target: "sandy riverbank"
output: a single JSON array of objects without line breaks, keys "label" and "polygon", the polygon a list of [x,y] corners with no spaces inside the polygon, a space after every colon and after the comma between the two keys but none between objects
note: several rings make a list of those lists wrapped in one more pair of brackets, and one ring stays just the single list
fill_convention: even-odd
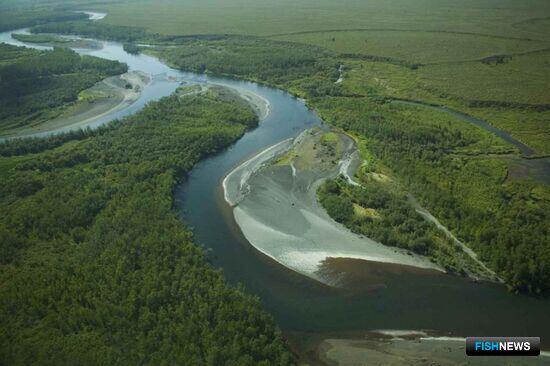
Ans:
[{"label": "sandy riverbank", "polygon": [[103,46],[98,40],[86,39],[79,37],[67,35],[37,34],[32,34],[26,30],[11,34],[12,38],[24,43],[37,45],[44,47],[57,47],[77,49],[99,49]]},{"label": "sandy riverbank", "polygon": [[467,357],[465,351],[465,338],[447,335],[443,333],[429,330],[405,330],[382,329],[367,331],[354,331],[334,333],[329,332],[324,333],[291,332],[286,334],[296,347],[295,351],[303,355],[303,363],[319,365],[360,366],[368,365],[409,366],[431,366],[435,365],[444,366],[479,365],[488,366],[515,365],[524,366],[531,365],[535,366],[550,365],[550,353],[542,351],[539,357],[494,357]]},{"label": "sandy riverbank", "polygon": [[423,331],[386,331],[382,330],[367,333],[361,338],[346,339],[330,338],[323,340],[317,347],[318,359],[325,363],[346,366],[379,365],[427,365],[456,366],[470,364],[487,366],[514,365],[550,365],[550,357],[543,352],[540,357],[482,357],[472,358],[465,355],[465,338],[459,337],[451,337],[427,334]]},{"label": "sandy riverbank", "polygon": [[7,131],[1,135],[2,138],[10,138],[31,135],[63,128],[73,128],[84,127],[91,124],[109,114],[111,114],[123,109],[134,103],[140,96],[144,88],[151,80],[150,76],[145,73],[138,71],[133,71],[117,76],[113,76],[105,79],[97,83],[92,87],[81,92],[78,100],[62,109],[61,113],[56,117],[46,121],[38,121],[33,125],[18,129]]},{"label": "sandy riverbank", "polygon": [[260,121],[264,120],[271,112],[271,106],[268,100],[260,95],[244,89],[232,86],[230,87],[223,84],[209,84],[212,85],[220,85],[228,88],[232,91],[237,94],[251,106],[257,114]]},{"label": "sandy riverbank", "polygon": [[428,259],[396,248],[390,248],[365,237],[356,234],[331,219],[317,201],[316,190],[324,179],[335,177],[343,171],[348,172],[350,158],[356,150],[353,140],[346,135],[334,133],[332,138],[336,138],[334,156],[322,152],[318,141],[327,132],[318,129],[305,131],[293,141],[285,141],[269,148],[243,163],[228,175],[223,182],[225,199],[228,203],[234,206],[234,216],[244,235],[255,248],[289,268],[320,281],[332,285],[339,285],[339,279],[326,275],[327,271],[320,271],[321,266],[327,258],[352,258],[439,271],[444,271]]}]

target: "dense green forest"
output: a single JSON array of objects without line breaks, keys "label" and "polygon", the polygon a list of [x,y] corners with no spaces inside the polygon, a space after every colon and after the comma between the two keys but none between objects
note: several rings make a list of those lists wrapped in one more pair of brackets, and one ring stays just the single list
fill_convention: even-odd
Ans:
[{"label": "dense green forest", "polygon": [[130,43],[124,43],[123,46],[124,51],[131,54],[139,54],[140,52],[140,48],[136,44]]},{"label": "dense green forest", "polygon": [[[338,64],[331,53],[313,46],[298,47],[294,44],[285,42],[274,42],[252,38],[230,37],[223,40],[216,40],[206,43],[202,40],[191,40],[183,42],[184,47],[168,47],[162,50],[161,57],[165,58],[169,63],[178,67],[199,72],[207,72],[220,75],[235,75],[263,83],[267,83],[279,86],[287,86],[298,80],[302,79],[316,86],[318,75],[328,74],[337,78],[337,72]],[[319,92],[325,94],[331,92],[331,85]],[[313,93],[313,86],[307,89]]]},{"label": "dense green forest", "polygon": [[4,44],[0,44],[0,130],[6,130],[32,124],[46,115],[50,117],[55,113],[55,108],[76,100],[79,92],[92,86],[97,82],[109,76],[120,74],[127,71],[127,66],[121,62],[107,60],[91,56],[81,56],[69,49],[61,48],[56,48],[52,51],[41,51]]},{"label": "dense green forest", "polygon": [[348,227],[353,231],[366,236],[384,244],[409,250],[422,255],[428,256],[447,270],[451,272],[463,273],[465,266],[464,259],[459,257],[462,250],[456,247],[453,242],[432,224],[426,221],[407,201],[407,197],[401,193],[388,188],[388,184],[371,179],[362,187],[349,184],[345,179],[339,178],[327,181],[317,190],[319,200],[330,216]]},{"label": "dense green forest", "polygon": [[11,36],[15,39],[22,42],[35,43],[70,43],[71,41],[70,39],[62,38],[58,36],[46,34],[30,34],[12,33]]},{"label": "dense green forest", "polygon": [[127,42],[133,42],[137,40],[144,40],[148,37],[154,37],[148,35],[144,29],[134,27],[122,26],[114,26],[87,20],[58,22],[40,25],[35,26],[31,28],[31,32],[36,33],[53,33],[62,34],[81,35],[86,37]]},{"label": "dense green forest", "polygon": [[247,103],[233,103],[215,90],[203,95],[172,96],[150,104],[137,114],[98,130],[71,133],[46,139],[15,140],[0,146],[0,232],[0,337],[0,358],[3,364],[16,365],[43,364],[135,365],[139,364],[234,365],[293,365],[294,360],[272,318],[260,309],[258,300],[226,284],[221,273],[209,265],[203,251],[194,243],[191,232],[184,227],[173,211],[173,190],[178,181],[202,158],[227,146],[259,121]]},{"label": "dense green forest", "polygon": [[10,30],[52,22],[69,21],[81,19],[86,19],[88,16],[82,13],[78,13],[70,11],[64,11],[49,9],[42,7],[32,10],[26,9],[15,8],[9,9],[0,9],[0,31]]}]

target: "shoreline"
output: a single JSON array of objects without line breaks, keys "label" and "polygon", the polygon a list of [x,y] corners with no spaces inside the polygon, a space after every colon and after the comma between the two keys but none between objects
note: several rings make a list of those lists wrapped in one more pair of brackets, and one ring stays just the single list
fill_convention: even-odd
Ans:
[{"label": "shoreline", "polygon": [[[106,78],[98,82],[90,88],[81,92],[105,89],[100,91],[107,94],[112,93],[119,94],[120,101],[111,106],[108,99],[118,98],[114,96],[107,96],[102,104],[95,105],[91,103],[82,110],[72,115],[64,116],[65,112],[70,114],[69,108],[79,108],[78,104],[83,102],[78,100],[66,106],[59,116],[39,123],[34,126],[27,126],[17,130],[9,130],[0,135],[0,141],[6,141],[12,139],[34,137],[38,137],[50,132],[54,133],[72,129],[83,128],[87,125],[90,125],[108,115],[120,111],[136,102],[141,96],[145,87],[152,82],[152,77],[144,72],[138,71],[130,71],[123,74]],[[116,85],[115,82],[124,83],[131,83],[132,89],[127,89],[122,85]],[[89,117],[86,115],[91,113],[94,114]]]},{"label": "shoreline", "polygon": [[[309,280],[309,278],[304,276],[298,275],[297,279],[301,279],[305,281]],[[247,247],[252,250],[255,250],[255,248],[247,243]],[[270,289],[268,285],[266,285],[266,282],[262,282],[262,286],[267,287],[265,288]],[[232,215],[232,211],[231,207],[226,207],[230,214]],[[269,258],[262,258],[267,262],[269,262]],[[235,252],[237,253],[232,253],[232,255],[239,255],[239,252]],[[285,267],[285,270],[288,269],[288,273],[289,272],[293,271]],[[240,228],[241,227],[237,227],[236,230],[239,230]],[[443,320],[441,324],[445,324],[445,322]],[[357,325],[358,324],[363,324],[358,321]],[[256,272],[253,276],[257,276]],[[262,252],[257,252],[257,254],[261,253]],[[279,265],[278,261],[276,264],[277,265]],[[243,269],[248,267],[242,267]],[[261,257],[261,254],[258,256]],[[319,285],[322,285],[320,282]],[[404,296],[407,296],[405,293]],[[221,202],[221,198],[220,196],[220,200]],[[365,322],[365,324],[369,324],[367,323]],[[302,300],[303,302],[303,299],[299,299]],[[315,281],[310,281],[313,282]],[[294,281],[293,284],[294,286]],[[378,314],[377,317],[379,316]]]},{"label": "shoreline", "polygon": [[[221,181],[225,202],[232,208],[235,221],[246,239],[255,249],[286,267],[330,286],[339,286],[337,277],[326,276],[320,272],[324,262],[330,258],[355,259],[370,262],[381,263],[445,273],[446,271],[426,258],[397,248],[389,247],[357,234],[331,219],[317,201],[316,189],[323,180],[344,171],[348,171],[351,159],[355,153],[351,139],[347,140],[347,149],[334,170],[306,182],[302,181],[304,173],[297,169],[293,163],[288,168],[269,165],[269,161],[281,156],[297,144],[310,138],[310,130],[306,130],[296,138],[280,142],[265,149],[238,165]],[[259,195],[255,194],[256,187],[263,192]],[[284,181],[283,186],[278,185],[277,181]]]},{"label": "shoreline", "polygon": [[[422,329],[416,330],[412,329],[377,329],[361,331],[355,330],[336,332],[296,332],[290,331],[285,334],[294,346],[296,352],[302,355],[302,361],[311,364],[341,364],[350,365],[381,364],[393,366],[398,366],[403,364],[412,365],[431,365],[436,360],[438,365],[457,366],[464,365],[466,338],[460,335]],[[517,357],[497,356],[480,358],[475,362],[489,366],[499,366],[512,361],[518,365],[549,365],[550,352],[545,348],[541,348],[540,357]]]},{"label": "shoreline", "polygon": [[[243,161],[226,175],[222,181],[221,185],[226,203],[232,208],[236,206],[242,197],[243,196],[239,194],[243,192],[244,185],[250,176],[259,169],[260,169],[263,164],[275,156],[275,155],[268,156],[267,154],[272,153],[277,154],[277,152],[290,148],[290,143],[294,140],[291,138],[270,146],[249,158]],[[252,166],[252,169],[247,172],[243,172],[239,180],[239,185],[234,189],[234,193],[229,192],[230,188],[228,182],[232,179],[238,179],[238,175],[246,166]],[[231,193],[235,195],[235,197],[230,197]]]},{"label": "shoreline", "polygon": [[272,110],[271,103],[264,97],[254,92],[237,87],[218,82],[208,82],[204,85],[212,85],[224,87],[229,89],[235,93],[252,107],[258,116],[260,123],[269,116]]}]

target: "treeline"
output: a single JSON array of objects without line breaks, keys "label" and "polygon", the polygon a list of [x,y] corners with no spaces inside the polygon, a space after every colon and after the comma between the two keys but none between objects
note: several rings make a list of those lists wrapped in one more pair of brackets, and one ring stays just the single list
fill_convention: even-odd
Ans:
[{"label": "treeline", "polygon": [[72,21],[81,19],[85,19],[88,17],[86,14],[69,11],[48,9],[44,7],[25,9],[20,9],[17,7],[10,9],[2,9],[0,12],[0,31],[4,31],[16,29],[33,26],[41,24],[53,22]]},{"label": "treeline", "polygon": [[350,185],[343,177],[332,180],[328,180],[319,188],[317,193],[320,202],[330,216],[347,227],[354,232],[368,237],[385,245],[401,248],[429,257],[448,271],[463,274],[466,264],[461,257],[461,250],[434,225],[426,221],[409,203],[405,195],[388,188],[388,183],[380,183],[373,179],[368,180],[363,186]]},{"label": "treeline", "polygon": [[113,25],[86,20],[81,20],[79,21],[57,22],[34,26],[29,30],[33,33],[51,33],[71,35],[79,35],[91,38],[95,38],[105,40],[113,40],[130,43],[139,40],[145,40],[153,36],[147,33],[143,28],[123,26]]},{"label": "treeline", "polygon": [[24,126],[32,123],[43,113],[51,112],[51,109],[76,100],[79,92],[92,86],[97,82],[106,77],[123,73],[127,71],[127,65],[116,61],[112,61],[90,56],[80,56],[72,50],[63,48],[56,48],[52,51],[40,51],[0,43],[0,55],[2,62],[0,66],[0,129],[7,129]]},{"label": "treeline", "polygon": [[388,63],[407,67],[413,70],[415,70],[424,65],[425,64],[419,63],[415,63],[405,60],[397,59],[392,57],[386,56],[370,55],[362,54],[344,53],[339,56],[348,59],[353,59],[373,61],[384,62]]},{"label": "treeline", "polygon": [[[178,181],[201,159],[227,146],[259,121],[249,106],[221,100],[213,93],[202,96],[172,96],[150,104],[137,114],[109,128],[76,136],[70,143],[59,145],[56,137],[25,141],[34,154],[4,158],[0,194],[0,360],[9,365],[47,364],[134,365],[140,364],[231,365],[294,365],[294,360],[272,318],[260,309],[258,300],[226,284],[221,274],[208,264],[204,253],[193,241],[191,232],[185,228],[173,211],[172,193]],[[0,145],[3,155],[20,144]]]},{"label": "treeline", "polygon": [[0,156],[7,157],[36,153],[55,148],[60,146],[69,141],[76,140],[81,140],[86,138],[104,133],[117,127],[120,121],[114,121],[109,124],[103,125],[93,129],[89,128],[72,130],[65,132],[55,134],[48,137],[31,137],[15,138],[9,139],[0,143]]},{"label": "treeline", "polygon": [[[386,245],[400,247],[424,255],[432,255],[435,251],[436,246],[429,232],[431,227],[411,206],[406,203],[406,198],[395,196],[373,181],[363,187],[349,185],[344,178],[326,181],[318,191],[319,200],[332,218],[344,224],[354,231],[372,238]],[[373,210],[371,214],[360,214],[363,209]],[[358,212],[354,210],[354,203]]]},{"label": "treeline", "polygon": [[313,46],[298,46],[292,43],[271,41],[247,37],[230,37],[224,40],[207,41],[201,40],[190,40],[185,42],[182,47],[171,47],[160,49],[159,53],[162,58],[182,69],[198,72],[206,72],[219,75],[231,75],[277,86],[284,86],[293,91],[299,91],[293,87],[299,79],[307,80],[309,92],[321,95],[331,93],[331,89],[336,88],[334,82],[339,77],[338,62],[331,57],[332,53]]},{"label": "treeline", "polygon": [[541,112],[550,110],[550,104],[532,104],[522,103],[503,101],[481,100],[468,100],[468,106],[475,108],[500,108],[519,109],[537,111]]},{"label": "treeline", "polygon": [[72,40],[65,38],[60,37],[47,34],[24,34],[12,33],[11,36],[15,39],[22,42],[35,43],[68,43]]},{"label": "treeline", "polygon": [[217,41],[235,39],[255,39],[255,37],[247,36],[233,36],[224,34],[174,35],[163,35],[146,31],[144,28],[128,26],[113,25],[102,22],[97,22],[86,19],[82,19],[77,21],[54,22],[38,25],[29,29],[33,33],[53,33],[71,35],[77,35],[101,39],[130,43],[138,42],[160,44],[181,45],[191,41]]},{"label": "treeline", "polygon": [[140,47],[133,43],[124,43],[123,46],[123,50],[128,53],[133,54],[139,54],[140,52]]}]

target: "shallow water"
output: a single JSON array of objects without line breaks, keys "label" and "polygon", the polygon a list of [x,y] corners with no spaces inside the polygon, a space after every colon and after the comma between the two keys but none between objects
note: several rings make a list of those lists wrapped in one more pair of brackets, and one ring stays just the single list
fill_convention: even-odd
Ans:
[{"label": "shallow water", "polygon": [[[201,162],[189,173],[188,178],[175,192],[176,209],[187,224],[193,229],[197,242],[208,248],[213,265],[222,268],[227,279],[233,283],[242,283],[250,292],[259,296],[262,302],[285,330],[328,331],[389,328],[396,329],[432,329],[446,335],[464,336],[471,335],[511,335],[541,336],[547,347],[550,339],[550,300],[539,300],[528,296],[510,294],[503,286],[490,283],[473,283],[466,279],[448,275],[419,273],[377,273],[384,278],[384,286],[372,291],[332,289],[282,266],[252,248],[235,224],[231,210],[223,198],[221,183],[224,177],[240,163],[269,146],[297,135],[306,128],[321,124],[320,119],[301,102],[285,92],[248,82],[178,71],[170,68],[151,56],[126,54],[119,42],[102,42],[103,48],[99,50],[76,50],[80,53],[126,62],[132,70],[140,70],[153,75],[153,80],[146,88],[138,101],[125,109],[95,122],[93,127],[135,112],[148,102],[170,94],[178,87],[179,81],[216,83],[248,90],[269,100],[271,112],[258,128],[248,132],[238,141],[223,152]],[[0,41],[11,41],[10,32],[0,33]]]}]

